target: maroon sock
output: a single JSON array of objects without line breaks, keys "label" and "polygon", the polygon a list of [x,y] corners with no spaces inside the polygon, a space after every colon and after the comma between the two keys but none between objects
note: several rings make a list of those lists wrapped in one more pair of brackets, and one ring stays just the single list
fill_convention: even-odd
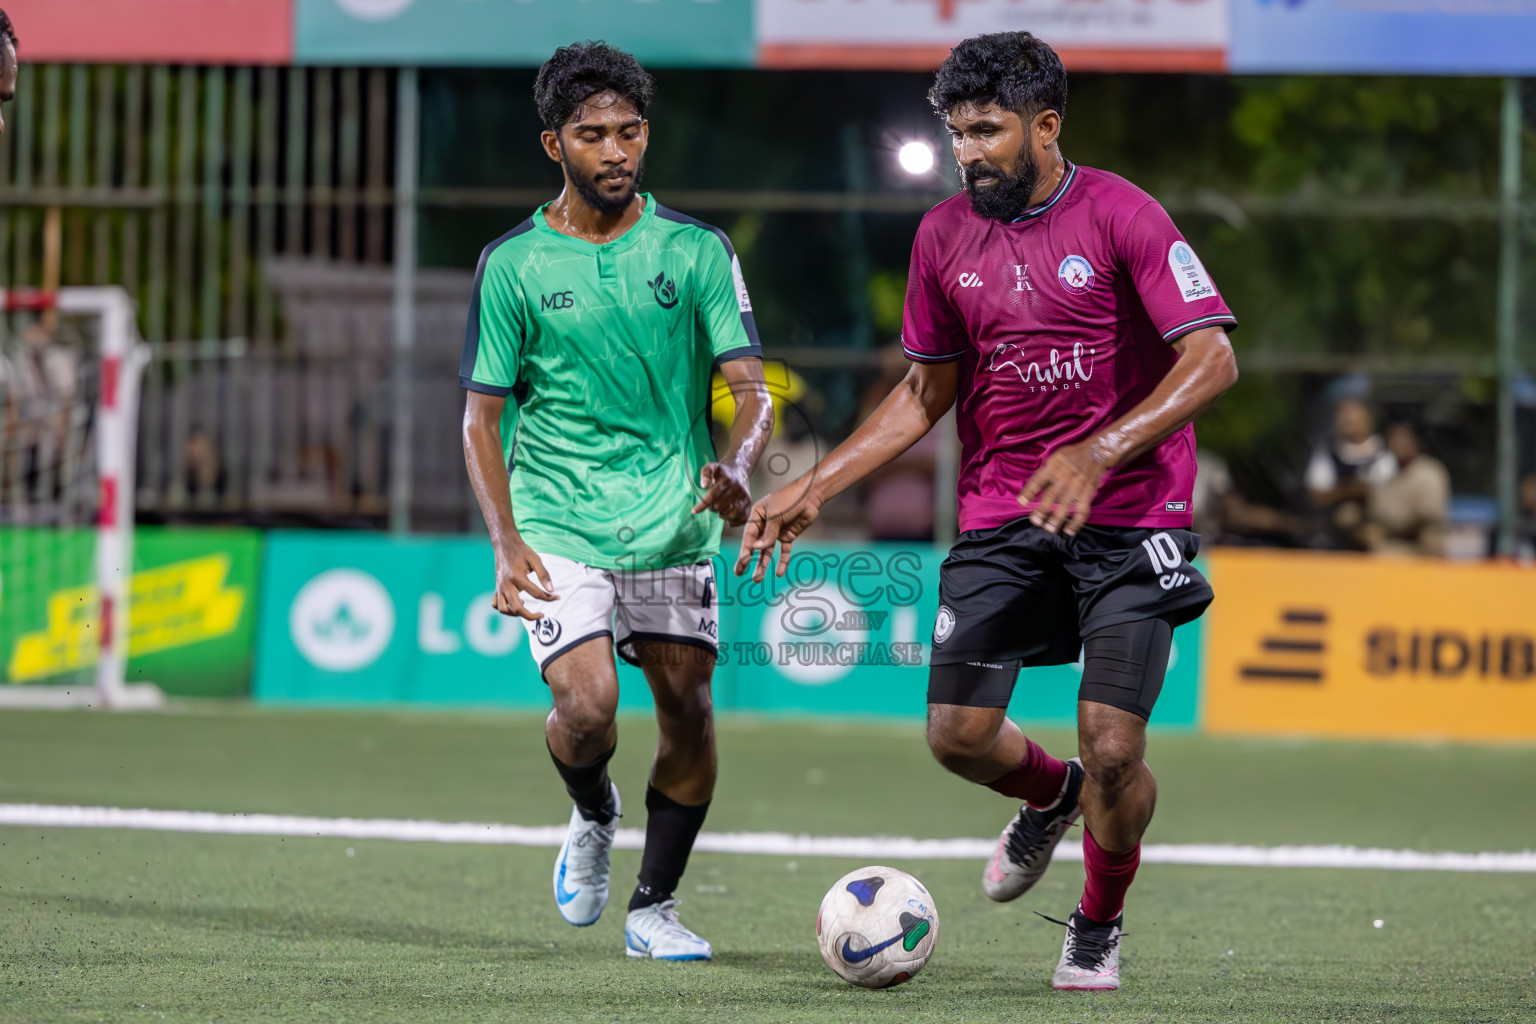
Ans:
[{"label": "maroon sock", "polygon": [[1053,805],[1061,795],[1066,781],[1068,769],[1066,762],[1053,757],[1032,741],[1026,739],[1027,755],[1018,768],[987,785],[991,789],[1009,797],[1026,801],[1033,806],[1044,809]]},{"label": "maroon sock", "polygon": [[1090,832],[1085,829],[1083,842],[1086,882],[1081,904],[1081,912],[1092,921],[1106,923],[1117,919],[1122,913],[1125,896],[1135,877],[1139,863],[1141,847],[1139,842],[1127,852],[1106,852],[1097,843]]}]

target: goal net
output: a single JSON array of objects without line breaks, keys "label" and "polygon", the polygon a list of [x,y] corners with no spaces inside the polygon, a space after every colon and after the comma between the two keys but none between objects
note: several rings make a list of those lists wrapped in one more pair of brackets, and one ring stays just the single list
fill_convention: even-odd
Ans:
[{"label": "goal net", "polygon": [[164,698],[153,684],[126,683],[131,625],[134,466],[139,384],[149,351],[140,341],[129,296],[120,288],[64,288],[54,293],[0,291],[0,493],[0,706],[154,706]]}]

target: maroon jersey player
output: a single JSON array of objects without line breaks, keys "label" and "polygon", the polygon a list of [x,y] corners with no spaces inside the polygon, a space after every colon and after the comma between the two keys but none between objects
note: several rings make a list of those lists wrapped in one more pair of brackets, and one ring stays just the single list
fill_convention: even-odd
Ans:
[{"label": "maroon jersey player", "polygon": [[[939,71],[929,98],[950,132],[965,191],[934,208],[922,221],[913,250],[902,336],[911,372],[867,421],[809,473],[757,503],[736,568],[763,577],[778,543],[777,571],[782,575],[794,541],[817,516],[824,502],[907,449],[954,406],[963,456],[957,496],[961,534],[942,566],[928,693],[928,743],[949,770],[1024,803],[1003,831],[981,880],[988,896],[1015,899],[1042,877],[1056,844],[1080,816],[1085,823],[1086,890],[1071,916],[1053,985],[1066,989],[1116,989],[1124,898],[1139,863],[1140,839],[1152,815],[1157,785],[1144,761],[1145,729],[1164,679],[1173,628],[1200,615],[1213,597],[1208,581],[1191,565],[1199,540],[1190,530],[1195,461],[1192,419],[1236,380],[1236,363],[1225,333],[1237,324],[1195,251],[1154,198],[1116,175],[1070,163],[1058,145],[1067,100],[1066,74],[1055,52],[1028,32],[975,36],[956,47]],[[1060,761],[1029,740],[1005,714],[1021,668],[1074,662],[1082,657],[1078,757]]]}]

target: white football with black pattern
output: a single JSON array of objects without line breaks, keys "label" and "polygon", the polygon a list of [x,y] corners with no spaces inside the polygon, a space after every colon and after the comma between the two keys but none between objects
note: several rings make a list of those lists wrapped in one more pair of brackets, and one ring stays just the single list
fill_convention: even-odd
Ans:
[{"label": "white football with black pattern", "polygon": [[886,988],[908,981],[920,971],[934,952],[939,921],[932,896],[916,878],[901,870],[884,866],[870,866],[853,871],[837,881],[823,898],[817,920],[817,935],[821,953],[829,968],[850,983],[869,988]]}]

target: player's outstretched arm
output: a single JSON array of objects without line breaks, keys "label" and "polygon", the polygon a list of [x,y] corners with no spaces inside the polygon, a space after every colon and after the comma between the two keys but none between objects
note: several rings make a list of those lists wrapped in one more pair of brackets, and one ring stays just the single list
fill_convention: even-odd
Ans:
[{"label": "player's outstretched arm", "polygon": [[755,559],[754,581],[763,581],[776,544],[780,549],[775,575],[784,576],[795,539],[817,518],[822,504],[899,456],[923,437],[954,403],[958,389],[959,361],[940,363],[913,363],[906,377],[852,435],[798,479],[769,494],[753,507],[744,532],[742,546],[734,572],[741,576]]},{"label": "player's outstretched arm", "polygon": [[1238,380],[1237,363],[1224,329],[1211,327],[1189,333],[1172,343],[1180,357],[1150,395],[1093,439],[1056,449],[1027,483],[1017,500],[1026,507],[1039,502],[1031,513],[1031,521],[1053,533],[1060,531],[1073,536],[1087,521],[1099,483],[1110,469],[1142,454],[1188,424]]},{"label": "player's outstretched arm", "polygon": [[749,479],[773,430],[774,410],[760,358],[746,355],[720,364],[720,370],[735,401],[735,412],[726,454],[716,462],[710,463],[701,468],[699,484],[705,495],[692,509],[695,514],[711,509],[730,525],[739,526],[746,522],[752,505],[749,487]]},{"label": "player's outstretched arm", "polygon": [[537,620],[545,616],[524,607],[520,594],[525,593],[541,600],[556,600],[549,576],[538,555],[522,539],[516,528],[510,497],[508,470],[504,463],[500,429],[505,397],[468,390],[462,435],[468,473],[480,508],[488,527],[496,558],[496,582],[493,605],[502,614]]}]

